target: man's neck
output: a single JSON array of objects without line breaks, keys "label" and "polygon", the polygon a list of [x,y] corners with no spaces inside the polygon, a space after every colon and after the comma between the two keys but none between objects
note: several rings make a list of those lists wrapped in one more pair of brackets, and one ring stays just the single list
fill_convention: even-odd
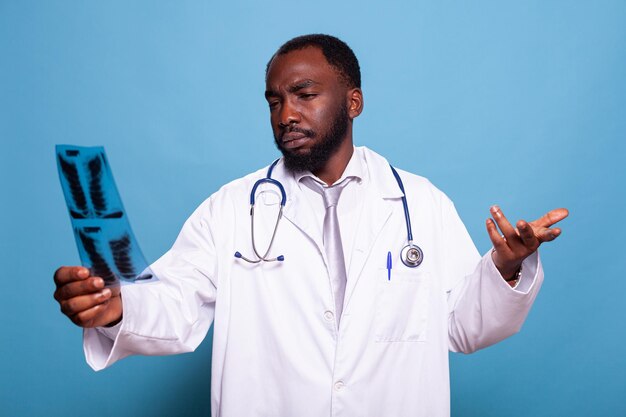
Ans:
[{"label": "man's neck", "polygon": [[354,148],[351,135],[343,141],[343,142],[336,152],[330,157],[324,166],[315,172],[313,174],[330,186],[340,178],[344,172],[351,158],[354,151]]}]

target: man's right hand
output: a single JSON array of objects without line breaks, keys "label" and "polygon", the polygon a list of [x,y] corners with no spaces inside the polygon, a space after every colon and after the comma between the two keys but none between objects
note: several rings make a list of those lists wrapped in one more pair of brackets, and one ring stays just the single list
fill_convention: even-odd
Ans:
[{"label": "man's right hand", "polygon": [[54,297],[60,305],[61,310],[72,322],[81,327],[87,328],[114,325],[122,319],[122,305],[120,287],[104,288],[104,282],[102,278],[89,276],[89,269],[82,267],[61,267],[54,273],[54,279],[56,286]]}]

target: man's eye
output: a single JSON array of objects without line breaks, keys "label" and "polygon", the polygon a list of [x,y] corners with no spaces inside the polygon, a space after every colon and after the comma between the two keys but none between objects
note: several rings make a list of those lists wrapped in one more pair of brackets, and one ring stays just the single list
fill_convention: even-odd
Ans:
[{"label": "man's eye", "polygon": [[310,99],[314,98],[317,94],[311,93],[302,93],[301,95],[300,93],[300,98],[305,99]]},{"label": "man's eye", "polygon": [[276,108],[278,105],[279,104],[278,101],[270,101],[269,103],[268,101],[269,108],[272,109]]}]

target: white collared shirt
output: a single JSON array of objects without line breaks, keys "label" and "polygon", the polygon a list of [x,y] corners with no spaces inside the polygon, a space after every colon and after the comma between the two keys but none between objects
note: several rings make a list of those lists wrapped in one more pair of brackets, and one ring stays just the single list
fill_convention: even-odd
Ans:
[{"label": "white collared shirt", "polygon": [[[346,268],[347,277],[350,277],[350,264],[356,236],[356,232],[363,205],[359,201],[359,196],[365,188],[369,186],[370,182],[367,166],[367,162],[362,149],[355,147],[352,156],[341,177],[330,186],[349,180],[342,191],[337,206],[337,210]],[[295,181],[313,210],[315,217],[315,222],[321,233],[326,212],[323,201],[323,197],[317,190],[306,184],[305,178],[310,178],[325,188],[329,186],[309,171],[293,173]]]}]

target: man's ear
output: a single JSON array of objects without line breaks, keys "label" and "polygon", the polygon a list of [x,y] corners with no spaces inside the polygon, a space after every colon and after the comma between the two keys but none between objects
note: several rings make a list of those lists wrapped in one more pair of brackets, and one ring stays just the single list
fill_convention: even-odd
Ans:
[{"label": "man's ear", "polygon": [[348,110],[348,114],[351,120],[357,117],[362,113],[364,103],[363,98],[363,94],[360,88],[353,88],[348,90],[347,94]]}]

